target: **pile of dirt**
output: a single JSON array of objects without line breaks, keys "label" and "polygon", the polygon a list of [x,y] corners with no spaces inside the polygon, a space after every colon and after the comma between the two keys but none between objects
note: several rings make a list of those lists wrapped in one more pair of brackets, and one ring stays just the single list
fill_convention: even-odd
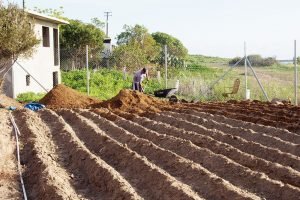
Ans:
[{"label": "pile of dirt", "polygon": [[6,96],[7,95],[1,94],[0,95],[0,108],[8,108],[10,106],[18,108],[22,108],[23,107],[22,104],[21,104],[15,100],[11,98]]},{"label": "pile of dirt", "polygon": [[60,84],[56,86],[42,98],[39,102],[43,104],[48,108],[56,109],[59,108],[85,108],[92,107],[92,105],[100,103],[101,101],[78,92],[75,90],[64,85]]},{"label": "pile of dirt", "polygon": [[160,112],[161,108],[162,107],[168,105],[168,103],[169,102],[160,100],[145,94],[137,91],[127,90],[129,89],[124,89],[120,91],[118,95],[107,101],[101,103],[94,107],[100,108],[98,107],[103,107],[107,108],[111,110],[119,110],[129,112],[135,112],[142,113],[147,111],[156,112]]}]

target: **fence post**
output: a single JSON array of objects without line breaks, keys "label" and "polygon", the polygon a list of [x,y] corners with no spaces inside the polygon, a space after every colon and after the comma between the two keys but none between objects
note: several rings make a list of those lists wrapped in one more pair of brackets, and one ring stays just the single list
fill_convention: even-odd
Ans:
[{"label": "fence post", "polygon": [[247,100],[247,92],[248,86],[247,75],[248,75],[247,72],[248,74],[247,69],[247,53],[246,46],[246,42],[244,42],[244,49],[245,63],[244,61],[245,69],[245,100]]},{"label": "fence post", "polygon": [[167,90],[167,74],[168,62],[167,64],[168,58],[167,45],[164,46],[165,61],[165,87]]},{"label": "fence post", "polygon": [[87,85],[87,95],[91,94],[90,93],[89,82],[90,77],[89,76],[89,65],[88,50],[88,45],[86,45],[86,71]]},{"label": "fence post", "polygon": [[298,85],[298,76],[297,61],[297,51],[296,46],[297,48],[296,40],[294,40],[294,69],[295,67],[294,72],[294,86],[295,100],[295,104],[297,107],[298,103],[298,93],[297,95],[298,89],[297,90]]},{"label": "fence post", "polygon": [[123,68],[123,80],[126,80],[126,72],[127,74],[126,69],[127,69],[125,65]]},{"label": "fence post", "polygon": [[157,71],[157,79],[160,84],[161,81],[161,76],[160,71]]},{"label": "fence post", "polygon": [[192,92],[194,96],[196,91],[195,84],[196,86],[195,81],[196,80],[193,80],[192,83]]}]

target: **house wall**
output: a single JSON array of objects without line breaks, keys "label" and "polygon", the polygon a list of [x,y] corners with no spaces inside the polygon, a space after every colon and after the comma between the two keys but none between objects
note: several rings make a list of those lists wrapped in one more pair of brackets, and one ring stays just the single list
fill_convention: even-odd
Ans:
[{"label": "house wall", "polygon": [[[60,72],[60,65],[54,66],[54,47],[53,28],[58,29],[58,25],[42,20],[36,19],[34,28],[37,38],[41,40],[40,44],[35,47],[34,55],[30,58],[19,58],[18,61],[19,64],[29,72],[27,74],[19,65],[15,63],[12,68],[12,72],[11,76],[13,85],[12,84],[13,92],[12,98],[16,98],[20,93],[29,92],[42,93],[46,93],[45,89],[49,91],[53,88],[53,72],[57,71],[59,79],[57,83],[61,83]],[[42,39],[42,26],[49,27],[50,47],[44,47]],[[26,82],[26,75],[31,75],[30,79],[30,83],[27,87]],[[33,78],[34,77],[43,87],[40,86]]]}]

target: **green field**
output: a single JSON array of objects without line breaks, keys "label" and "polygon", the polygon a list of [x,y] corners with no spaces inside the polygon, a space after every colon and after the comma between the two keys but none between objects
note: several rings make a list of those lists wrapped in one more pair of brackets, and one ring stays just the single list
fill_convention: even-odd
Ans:
[{"label": "green field", "polygon": [[[167,88],[171,88],[175,86],[176,81],[179,80],[180,86],[178,94],[179,98],[183,98],[187,100],[216,101],[225,101],[231,99],[242,100],[245,96],[245,90],[244,67],[237,67],[232,70],[220,81],[210,89],[213,82],[225,72],[231,68],[228,64],[229,59],[214,57],[208,57],[200,55],[190,55],[186,62],[188,67],[184,68],[168,68],[168,75]],[[294,68],[290,65],[275,65],[270,67],[256,67],[254,68],[270,100],[274,98],[289,99],[294,100],[294,90],[293,86]],[[125,79],[122,72],[114,69],[102,69],[90,72],[90,95],[98,98],[102,100],[108,99],[116,95],[121,89],[125,88],[130,89],[132,86],[132,73],[128,73]],[[62,71],[62,82],[66,85],[81,92],[86,93],[86,71],[82,70],[80,71],[70,71],[66,72]],[[165,79],[165,68],[152,68],[150,72],[151,76],[150,80],[143,83],[147,94],[152,94],[156,90],[162,89],[166,88]],[[248,69],[248,87],[251,93],[251,99],[255,99],[264,101],[266,100],[252,72]],[[233,83],[236,78],[240,78],[241,84],[238,93],[228,98],[223,98],[222,93],[231,91],[228,87],[232,87]],[[38,100],[42,96],[41,94],[35,95],[31,93],[19,95],[18,99],[22,101]],[[157,80],[157,71],[161,71],[161,79]]]}]

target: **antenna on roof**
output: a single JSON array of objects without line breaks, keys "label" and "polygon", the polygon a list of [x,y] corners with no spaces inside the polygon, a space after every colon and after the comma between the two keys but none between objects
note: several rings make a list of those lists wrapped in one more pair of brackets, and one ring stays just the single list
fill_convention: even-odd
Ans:
[{"label": "antenna on roof", "polygon": [[106,37],[108,37],[108,20],[109,16],[112,16],[112,12],[104,12],[106,17]]}]

